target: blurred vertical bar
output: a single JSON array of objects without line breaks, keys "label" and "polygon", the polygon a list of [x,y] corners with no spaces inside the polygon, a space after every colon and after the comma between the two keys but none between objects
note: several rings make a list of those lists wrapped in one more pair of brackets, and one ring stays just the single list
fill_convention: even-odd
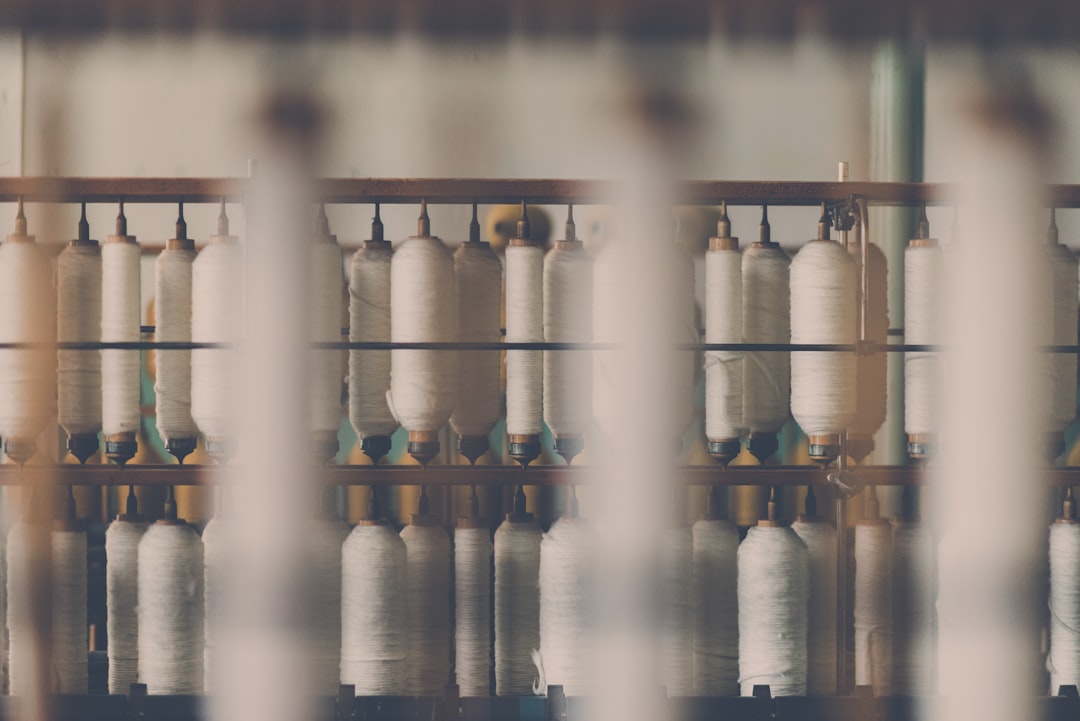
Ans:
[{"label": "blurred vertical bar", "polygon": [[307,658],[305,557],[318,487],[309,461],[307,311],[308,245],[313,229],[312,162],[322,131],[321,110],[309,92],[296,47],[277,46],[276,70],[253,127],[260,153],[253,193],[246,200],[248,239],[245,256],[244,327],[237,363],[239,446],[235,463],[225,469],[234,499],[229,511],[234,524],[230,545],[232,566],[226,600],[230,618],[223,650],[222,696],[212,705],[213,718],[228,721],[244,718],[287,721],[313,717]]},{"label": "blurred vertical bar", "polygon": [[[1049,122],[1041,105],[1024,83],[1010,83],[1009,72],[986,75],[983,90],[973,93],[952,160],[959,186],[959,206],[965,220],[962,236],[949,251],[945,282],[945,376],[941,464],[933,480],[942,534],[939,550],[939,699],[934,706],[934,718],[942,721],[966,718],[994,721],[1036,718],[1034,703],[1039,662],[1036,604],[1041,602],[1040,570],[1046,542],[1044,519],[1050,490],[1032,481],[1032,471],[1045,463],[1038,454],[1047,404],[1038,389],[1046,382],[1037,347],[1047,311],[1039,275],[1045,224],[1043,186],[1050,159]],[[986,349],[987,338],[1007,341]]]}]

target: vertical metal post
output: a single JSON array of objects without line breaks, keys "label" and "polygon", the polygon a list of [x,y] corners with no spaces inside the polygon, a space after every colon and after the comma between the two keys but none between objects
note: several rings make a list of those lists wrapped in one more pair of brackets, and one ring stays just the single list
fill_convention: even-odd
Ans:
[{"label": "vertical metal post", "polygon": [[[836,688],[837,694],[846,694],[850,692],[848,684],[848,662],[847,649],[849,609],[847,599],[848,560],[847,549],[847,500],[842,489],[837,485],[835,503],[837,583],[836,594]],[[841,473],[847,470],[847,436],[846,432],[841,435],[841,451],[838,461],[838,469]]]}]

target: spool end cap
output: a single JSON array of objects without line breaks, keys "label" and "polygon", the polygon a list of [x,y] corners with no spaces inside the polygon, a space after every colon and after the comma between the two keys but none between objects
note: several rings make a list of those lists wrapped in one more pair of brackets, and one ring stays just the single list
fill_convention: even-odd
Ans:
[{"label": "spool end cap", "polygon": [[739,455],[741,448],[740,441],[737,437],[736,439],[708,440],[708,453],[714,460],[725,467]]},{"label": "spool end cap", "polygon": [[68,436],[67,447],[71,453],[81,464],[85,464],[89,458],[96,454],[99,450],[100,446],[98,435],[96,434],[73,434]]},{"label": "spool end cap", "polygon": [[197,446],[197,438],[171,438],[166,441],[166,448],[168,452],[176,458],[179,463],[183,463],[184,459],[191,453],[194,452]]},{"label": "spool end cap", "polygon": [[477,459],[486,454],[489,448],[489,442],[487,436],[461,436],[458,441],[458,452],[468,460],[470,464],[475,465]]},{"label": "spool end cap", "polygon": [[408,453],[422,465],[426,467],[438,454],[440,450],[440,445],[439,441],[414,441],[410,440],[407,449]]},{"label": "spool end cap", "polygon": [[747,445],[749,451],[762,465],[776,453],[779,447],[778,437],[776,433],[751,433]]},{"label": "spool end cap", "polygon": [[584,437],[576,435],[572,436],[559,436],[554,439],[554,450],[570,465],[575,457],[583,451],[584,447]]},{"label": "spool end cap", "polygon": [[360,443],[360,448],[371,460],[373,465],[377,465],[382,458],[391,451],[392,441],[391,436],[369,436],[362,439]]}]

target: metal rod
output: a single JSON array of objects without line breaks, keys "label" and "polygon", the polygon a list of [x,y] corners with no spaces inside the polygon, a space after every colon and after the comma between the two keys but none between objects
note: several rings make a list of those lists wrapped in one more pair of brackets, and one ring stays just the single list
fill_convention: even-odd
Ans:
[{"label": "metal rod", "polygon": [[861,261],[860,278],[861,297],[859,327],[859,337],[860,343],[865,344],[869,341],[868,334],[868,319],[870,315],[870,305],[868,255],[869,237],[868,206],[863,197],[857,197],[856,202],[859,212],[859,221],[861,229],[860,248]]},{"label": "metal rod", "polygon": [[[406,179],[336,178],[315,181],[314,196],[322,202],[334,204],[380,203],[413,204],[425,200],[430,204],[514,203],[523,201],[535,204],[584,204],[609,203],[619,196],[620,185],[613,181],[534,179]],[[0,177],[0,202],[15,202],[21,195],[26,202],[77,203],[116,203],[122,199],[127,203],[219,203],[223,197],[230,202],[241,202],[251,191],[253,180],[245,178],[102,178]],[[955,186],[944,184],[892,182],[842,182],[732,181],[679,181],[671,196],[680,204],[719,204],[722,199],[733,205],[816,206],[822,202],[842,203],[854,195],[864,197],[867,203],[891,205],[950,204],[955,196]],[[1048,185],[1045,194],[1047,204],[1062,208],[1080,208],[1080,185]]]},{"label": "metal rod", "polygon": [[[837,692],[841,694],[847,693],[847,624],[849,612],[847,600],[848,559],[847,550],[848,546],[847,539],[848,534],[847,523],[847,498],[841,490],[837,488],[835,501],[836,543],[836,562],[837,566],[836,587],[836,671]],[[847,432],[841,433],[841,451],[837,463],[838,471],[847,472]],[[827,471],[823,471],[821,475],[826,475]]]}]

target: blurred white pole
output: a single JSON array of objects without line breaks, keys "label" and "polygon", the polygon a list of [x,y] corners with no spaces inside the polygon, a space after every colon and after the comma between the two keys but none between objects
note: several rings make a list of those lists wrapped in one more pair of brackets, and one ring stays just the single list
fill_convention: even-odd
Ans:
[{"label": "blurred white pole", "polygon": [[941,468],[936,475],[943,535],[939,549],[939,682],[942,698],[935,708],[936,720],[1005,721],[1032,717],[1038,667],[1036,613],[1040,559],[1046,545],[1045,510],[1050,495],[1038,478],[1043,410],[1038,399],[1042,374],[1038,369],[1039,329],[1047,311],[1041,304],[1037,273],[1046,222],[1041,189],[1045,180],[1044,119],[1034,98],[997,89],[977,102],[955,152],[964,235],[947,254],[945,288],[947,345]]}]

